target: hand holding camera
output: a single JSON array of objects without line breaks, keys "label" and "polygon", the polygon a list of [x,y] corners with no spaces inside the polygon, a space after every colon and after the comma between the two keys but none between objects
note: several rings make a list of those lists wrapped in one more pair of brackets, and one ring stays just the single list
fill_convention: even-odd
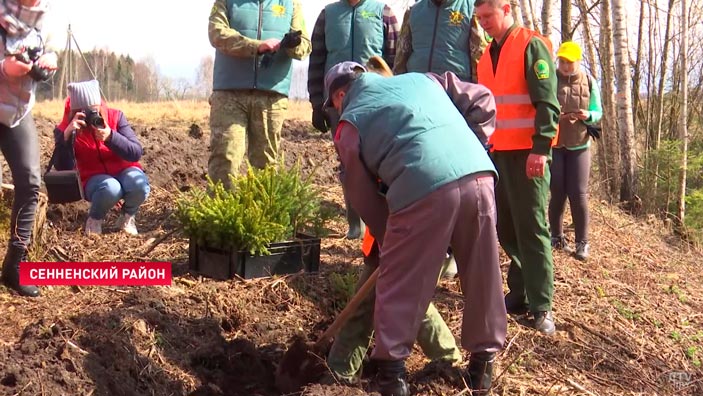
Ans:
[{"label": "hand holding camera", "polygon": [[94,129],[96,138],[102,141],[106,141],[109,137],[111,133],[111,129],[106,124],[104,119],[98,110],[90,109],[85,109],[78,112],[74,115],[73,119],[64,132],[64,138],[67,142],[70,138],[71,134],[75,131],[90,127]]},{"label": "hand holding camera", "polygon": [[5,56],[2,66],[2,70],[4,74],[10,77],[20,77],[24,76],[28,74],[32,68],[32,66],[26,63],[19,60],[13,55]]},{"label": "hand holding camera", "polygon": [[55,54],[45,54],[43,47],[31,47],[29,48],[23,48],[22,52],[14,54],[15,59],[21,63],[26,64],[29,68],[29,76],[36,81],[46,81],[52,78],[56,71],[57,65],[57,58]]}]

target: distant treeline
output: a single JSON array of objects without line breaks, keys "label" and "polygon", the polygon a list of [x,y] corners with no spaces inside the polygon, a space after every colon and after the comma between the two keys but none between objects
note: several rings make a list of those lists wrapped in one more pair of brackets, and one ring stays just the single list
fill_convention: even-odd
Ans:
[{"label": "distant treeline", "polygon": [[[60,99],[66,96],[66,82],[83,81],[95,77],[100,83],[103,94],[108,101],[123,100],[139,102],[151,102],[164,100],[203,99],[210,95],[212,82],[213,56],[205,56],[201,59],[199,65],[193,72],[194,79],[179,78],[175,79],[164,76],[160,71],[155,59],[151,56],[137,61],[128,55],[120,55],[108,50],[95,49],[84,53],[83,57],[76,51],[58,51],[59,70],[51,81],[39,84],[37,94],[39,100],[50,99]],[[297,62],[294,63],[293,79],[290,98],[307,99],[307,63]]]}]

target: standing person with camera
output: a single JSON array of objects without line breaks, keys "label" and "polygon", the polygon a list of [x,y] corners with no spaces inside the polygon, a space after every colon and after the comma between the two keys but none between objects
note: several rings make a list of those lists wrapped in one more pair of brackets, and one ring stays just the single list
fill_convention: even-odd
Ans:
[{"label": "standing person with camera", "polygon": [[5,285],[14,290],[22,296],[36,297],[41,294],[37,286],[19,285],[19,267],[21,262],[27,260],[27,253],[31,240],[41,179],[39,156],[40,151],[36,128],[31,112],[35,101],[35,90],[38,79],[50,77],[57,67],[57,55],[51,52],[44,52],[42,35],[39,29],[48,4],[47,0],[5,0],[0,3],[0,32],[3,42],[3,56],[0,62],[0,149],[10,169],[14,186],[14,195],[10,227],[10,238],[3,264],[2,279]]},{"label": "standing person with camera", "polygon": [[229,175],[238,173],[246,149],[249,163],[256,168],[262,168],[278,159],[281,131],[288,106],[288,97],[292,72],[292,59],[302,59],[311,53],[310,41],[306,34],[302,8],[299,0],[216,0],[211,11],[208,30],[210,43],[216,50],[213,75],[213,92],[210,98],[210,121],[211,135],[208,174],[214,182],[220,181],[226,186],[230,186]]},{"label": "standing person with camera", "polygon": [[109,210],[122,200],[121,214],[117,222],[119,229],[130,235],[138,235],[135,216],[140,206],[146,199],[150,191],[149,181],[138,161],[142,155],[142,147],[122,111],[108,107],[102,100],[98,80],[68,84],[69,97],[66,103],[62,122],[55,128],[54,133],[58,160],[56,169],[73,169],[75,160],[75,167],[78,171],[83,187],[85,199],[91,202],[88,218],[85,225],[85,234],[102,234],[103,222]]}]

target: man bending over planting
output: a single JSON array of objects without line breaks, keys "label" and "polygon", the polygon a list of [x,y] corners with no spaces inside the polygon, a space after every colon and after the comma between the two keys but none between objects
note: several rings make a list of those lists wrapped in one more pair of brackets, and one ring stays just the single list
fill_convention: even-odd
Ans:
[{"label": "man bending over planting", "polygon": [[[433,294],[447,247],[451,246],[455,255],[465,299],[461,344],[471,355],[465,379],[476,395],[486,393],[490,387],[494,357],[505,341],[507,326],[498,256],[494,196],[495,170],[485,150],[485,136],[479,140],[482,131],[472,131],[457,107],[462,108],[462,112],[480,110],[473,107],[475,96],[483,92],[481,87],[459,81],[451,72],[443,75],[411,73],[394,77],[385,77],[365,72],[365,68],[354,62],[343,62],[332,67],[324,79],[329,96],[326,105],[335,107],[342,117],[334,140],[342,165],[341,179],[351,193],[350,201],[376,238],[381,249],[374,315],[376,344],[371,356],[380,367],[376,383],[382,396],[407,396],[409,392],[405,377],[405,359],[409,356]],[[473,124],[492,131],[495,117],[495,105],[491,99],[489,108],[484,109],[484,121]]]}]

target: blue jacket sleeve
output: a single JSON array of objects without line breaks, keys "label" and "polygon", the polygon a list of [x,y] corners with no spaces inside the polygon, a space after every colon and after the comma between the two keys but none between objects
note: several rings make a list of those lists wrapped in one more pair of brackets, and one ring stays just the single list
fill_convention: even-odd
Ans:
[{"label": "blue jacket sleeve", "polygon": [[142,147],[135,133],[122,112],[120,112],[117,126],[117,130],[113,130],[111,136],[106,142],[107,147],[119,156],[125,160],[133,162],[139,160],[143,153]]}]

